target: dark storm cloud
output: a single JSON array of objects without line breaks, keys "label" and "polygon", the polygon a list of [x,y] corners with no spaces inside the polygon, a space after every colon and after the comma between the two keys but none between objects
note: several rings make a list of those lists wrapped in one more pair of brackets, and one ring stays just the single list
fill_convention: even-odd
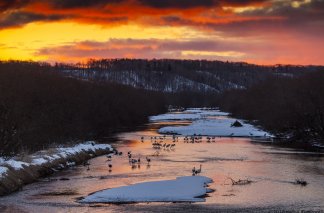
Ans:
[{"label": "dark storm cloud", "polygon": [[76,8],[99,7],[104,6],[109,4],[130,3],[136,3],[145,6],[164,9],[167,8],[172,8],[185,9],[199,7],[209,7],[223,5],[247,5],[257,3],[261,3],[270,0],[223,0],[225,1],[217,0],[0,0],[0,11],[3,11],[11,9],[15,9],[20,8],[31,3],[44,3],[55,9],[72,9]]},{"label": "dark storm cloud", "polygon": [[[112,24],[125,23],[131,21],[137,22],[141,24],[154,26],[160,25],[189,26],[213,29],[217,31],[224,32],[231,34],[243,34],[263,33],[269,31],[275,32],[279,27],[280,30],[289,29],[308,32],[324,32],[324,0],[313,0],[309,2],[301,1],[294,1],[300,3],[300,7],[293,7],[292,1],[258,0],[148,0],[0,0],[0,24],[1,28],[8,26],[20,26],[35,21],[50,21],[62,19],[63,17],[56,14],[66,14],[70,21],[99,24],[105,25]],[[220,12],[224,6],[229,7],[251,7],[258,6],[253,10],[247,10],[243,12],[228,15],[230,12],[225,15]],[[197,13],[190,11],[186,14],[187,9],[193,9],[200,8]],[[78,9],[89,10],[89,15],[85,12],[79,12],[73,9]],[[210,14],[210,8],[219,8],[214,12]]]},{"label": "dark storm cloud", "polygon": [[183,18],[178,16],[170,15],[172,16],[162,16],[161,18],[161,22],[162,20],[163,24],[172,25],[196,25],[196,24],[188,19]]},{"label": "dark storm cloud", "polygon": [[17,9],[29,4],[31,2],[28,0],[0,0],[0,12],[12,9]]},{"label": "dark storm cloud", "polygon": [[270,0],[229,0],[221,1],[222,0],[218,1],[223,4],[231,5],[235,6],[236,5],[241,5],[239,6],[246,5],[247,5],[259,3],[270,2]]},{"label": "dark storm cloud", "polygon": [[307,3],[303,3],[303,1],[295,1],[301,4],[297,7],[293,7],[293,3],[290,1],[286,2],[282,1],[275,2],[270,6],[272,7],[266,7],[251,11],[247,11],[242,13],[242,15],[246,15],[247,16],[251,15],[264,16],[275,16],[273,15],[279,16],[292,17],[306,20],[314,18],[324,18],[324,0],[313,0]]},{"label": "dark storm cloud", "polygon": [[93,7],[98,7],[108,5],[106,4],[119,3],[126,1],[124,0],[47,0],[47,1],[53,8],[62,9],[82,8]]},{"label": "dark storm cloud", "polygon": [[262,3],[270,0],[136,0],[143,5],[156,8],[162,8],[160,9],[167,8],[172,8],[185,9],[199,7],[210,7],[224,5],[246,5],[258,3]]},{"label": "dark storm cloud", "polygon": [[28,23],[38,21],[55,21],[60,20],[65,18],[64,16],[56,15],[46,15],[33,13],[25,12],[15,12],[7,14],[6,15],[6,16],[0,18],[0,30],[1,28],[16,27],[21,26]]},{"label": "dark storm cloud", "polygon": [[[239,15],[247,17],[251,16],[264,17],[268,16],[278,17],[282,17],[282,20],[278,21],[268,21],[256,24],[261,29],[273,29],[279,27],[282,29],[295,29],[301,31],[305,33],[309,33],[313,31],[315,33],[324,33],[324,0],[313,0],[308,3],[302,3],[297,7],[292,6],[291,2],[283,2],[281,1],[273,3],[271,7],[267,7],[252,11],[244,12]],[[243,24],[242,23],[241,28],[248,27],[253,27],[253,23],[247,22]],[[228,29],[231,27],[231,25],[224,27]]]},{"label": "dark storm cloud", "polygon": [[214,6],[219,4],[219,1],[211,0],[167,0],[139,0],[137,1],[143,5],[156,8],[175,8],[184,9],[198,7],[207,7]]},{"label": "dark storm cloud", "polygon": [[[311,2],[299,1],[300,5],[298,7],[293,5],[292,1],[275,1],[270,4],[259,7],[255,7],[255,9],[241,12],[235,14],[235,19],[226,22],[226,17],[216,16],[211,19],[205,21],[202,19],[196,19],[190,16],[166,15],[160,17],[159,25],[164,25],[187,26],[192,26],[201,28],[212,29],[216,31],[226,33],[226,35],[237,36],[244,36],[248,37],[257,35],[270,36],[280,33],[278,32],[296,33],[300,36],[308,35],[309,36],[316,37],[319,35],[324,35],[324,0],[312,0]],[[225,2],[233,4],[231,5],[238,4],[250,3],[253,1],[238,1],[228,0]],[[154,24],[153,20],[150,24]]]}]

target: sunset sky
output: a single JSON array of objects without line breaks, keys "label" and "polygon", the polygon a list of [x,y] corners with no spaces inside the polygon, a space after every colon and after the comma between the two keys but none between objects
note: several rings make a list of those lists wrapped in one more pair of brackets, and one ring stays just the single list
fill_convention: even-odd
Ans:
[{"label": "sunset sky", "polygon": [[293,1],[281,0],[133,0],[0,0],[0,60],[14,59],[48,61],[76,62],[85,61],[90,58],[164,58],[242,61],[261,64],[311,64],[324,65],[324,0],[299,0]]}]

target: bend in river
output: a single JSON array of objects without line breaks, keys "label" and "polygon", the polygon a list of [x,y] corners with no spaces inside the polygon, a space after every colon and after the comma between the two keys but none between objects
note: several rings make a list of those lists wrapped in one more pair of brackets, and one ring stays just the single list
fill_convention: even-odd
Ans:
[{"label": "bend in river", "polygon": [[[36,182],[25,187],[19,192],[0,198],[0,211],[25,212],[113,212],[136,211],[185,211],[189,212],[204,211],[211,211],[216,209],[227,210],[294,210],[324,210],[324,153],[309,152],[275,146],[270,143],[255,143],[250,137],[218,137],[208,140],[207,136],[202,137],[202,141],[193,143],[184,141],[185,136],[177,135],[176,139],[171,135],[164,136],[158,133],[158,129],[167,126],[181,126],[190,124],[192,120],[155,120],[142,131],[124,133],[117,135],[118,140],[114,147],[124,154],[120,156],[113,156],[111,161],[107,163],[107,156],[96,157],[90,161],[90,170],[83,166],[77,166]],[[119,205],[107,204],[83,204],[78,202],[79,197],[84,197],[91,193],[105,189],[118,187],[142,182],[175,179],[177,177],[191,175],[193,166],[197,168],[202,165],[201,175],[209,177],[214,180],[208,187],[216,190],[207,197],[205,203],[139,203]],[[172,148],[153,148],[154,137],[158,138],[158,143],[175,144]],[[207,115],[196,119],[201,120],[216,119],[227,119],[226,115]],[[131,151],[134,158],[141,158],[141,164],[130,164],[127,155],[127,151]],[[235,180],[251,180],[251,183],[242,185],[232,185],[231,178]],[[292,183],[298,178],[306,180],[309,184],[303,187]],[[147,155],[151,160],[150,165],[144,160]],[[108,163],[112,165],[111,172],[108,167]]]}]

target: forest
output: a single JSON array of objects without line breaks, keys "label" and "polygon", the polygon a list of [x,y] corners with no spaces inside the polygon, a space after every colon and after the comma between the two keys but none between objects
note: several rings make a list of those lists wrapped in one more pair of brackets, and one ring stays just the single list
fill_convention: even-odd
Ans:
[{"label": "forest", "polygon": [[209,92],[214,93],[221,93],[230,89],[243,89],[251,86],[270,77],[294,77],[302,75],[307,72],[315,71],[323,68],[318,66],[304,66],[286,65],[264,66],[239,62],[196,60],[151,59],[153,60],[141,59],[107,59],[95,60],[91,59],[86,63],[69,64],[55,63],[55,70],[63,75],[80,79],[84,79],[103,82],[108,81],[143,89],[170,93],[187,92],[189,91],[203,93]]},{"label": "forest", "polygon": [[158,93],[129,87],[112,83],[105,83],[82,81],[76,79],[64,77],[53,72],[53,67],[45,63],[25,62],[0,62],[0,155],[5,156],[9,156],[22,151],[33,151],[45,148],[50,145],[78,140],[94,139],[110,135],[112,133],[123,129],[137,126],[146,123],[149,115],[165,112],[166,105],[163,97]]},{"label": "forest", "polygon": [[[322,67],[310,66],[305,67],[293,66],[261,66],[242,63],[234,63],[214,61],[172,60],[150,60],[113,59],[109,60],[91,60],[85,64],[59,64],[51,65],[47,63],[22,61],[0,61],[0,156],[10,156],[22,151],[34,151],[42,149],[54,144],[59,144],[79,140],[98,139],[110,136],[115,132],[137,127],[146,123],[149,116],[166,112],[169,105],[187,107],[218,106],[223,110],[231,113],[235,116],[251,121],[278,136],[293,139],[324,140],[324,75]],[[148,83],[154,86],[147,88]]]},{"label": "forest", "polygon": [[256,124],[271,132],[277,136],[294,142],[299,141],[308,143],[315,142],[324,142],[324,69],[323,71],[311,72],[299,77],[293,78],[270,78],[263,82],[253,86],[245,90],[233,90],[225,92],[219,99],[218,103],[222,110],[230,112],[235,116],[251,121]]}]

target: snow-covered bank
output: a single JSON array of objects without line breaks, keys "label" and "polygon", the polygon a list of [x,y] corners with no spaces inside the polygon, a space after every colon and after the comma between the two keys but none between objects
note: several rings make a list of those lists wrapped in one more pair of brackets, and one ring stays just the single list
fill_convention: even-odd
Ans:
[{"label": "snow-covered bank", "polygon": [[81,200],[80,202],[85,203],[116,203],[139,202],[202,202],[206,200],[202,197],[212,190],[206,188],[207,184],[212,182],[212,179],[202,176],[185,176],[183,177],[179,177],[175,180],[171,180],[148,182],[140,183],[132,185],[100,191],[90,195]]},{"label": "snow-covered bank", "polygon": [[8,168],[6,167],[0,166],[0,178],[1,180],[2,176],[4,176],[8,170]]},{"label": "snow-covered bank", "polygon": [[[170,126],[159,129],[159,133],[166,134],[193,135],[221,136],[228,137],[226,136],[235,137],[271,137],[272,135],[250,124],[246,123],[242,120],[232,118],[228,117],[228,113],[217,110],[191,109],[186,110],[181,113],[169,113],[157,116],[153,116],[149,119],[152,121],[165,120],[194,120],[191,124],[187,126]],[[241,127],[233,127],[232,125],[235,121],[239,121],[242,125]]]},{"label": "snow-covered bank", "polygon": [[204,118],[208,116],[227,116],[228,114],[229,113],[218,111],[220,110],[213,110],[195,109],[188,109],[180,113],[168,113],[150,117],[150,121],[154,121],[173,120],[196,120]]},{"label": "snow-covered bank", "polygon": [[206,120],[198,120],[187,126],[165,127],[159,129],[159,133],[168,134],[191,135],[197,135],[218,136],[222,136],[227,137],[225,136],[236,137],[268,137],[272,136],[268,133],[259,129],[258,129],[251,125],[239,120],[239,122],[244,126],[240,127],[230,127],[237,119],[227,118],[226,119]]},{"label": "snow-covered bank", "polygon": [[92,141],[79,144],[72,147],[57,148],[46,150],[40,151],[31,155],[26,156],[21,159],[15,158],[7,160],[0,157],[0,195],[4,195],[12,192],[22,187],[22,185],[32,182],[38,178],[52,173],[58,170],[61,170],[67,167],[86,161],[92,157],[112,152],[113,148],[107,144],[97,144]]}]

